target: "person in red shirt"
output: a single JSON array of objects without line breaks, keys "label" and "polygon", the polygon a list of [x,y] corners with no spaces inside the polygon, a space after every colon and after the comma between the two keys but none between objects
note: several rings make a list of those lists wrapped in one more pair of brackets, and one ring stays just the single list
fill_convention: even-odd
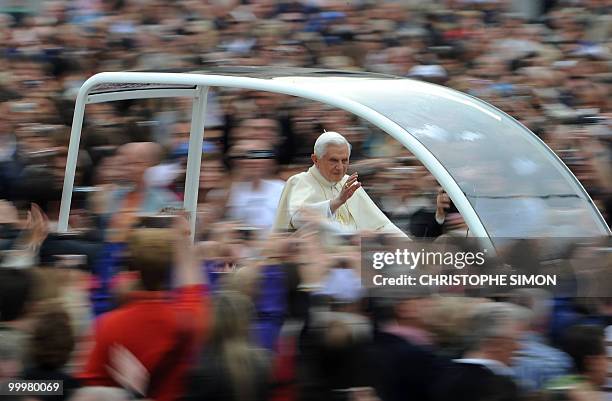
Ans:
[{"label": "person in red shirt", "polygon": [[[115,310],[101,316],[95,324],[94,345],[79,377],[87,386],[110,386],[121,387],[140,397],[145,397],[161,401],[177,400],[182,394],[184,377],[192,361],[198,353],[198,345],[203,343],[205,334],[208,330],[210,317],[210,301],[189,236],[189,225],[185,218],[177,217],[173,229],[135,229],[129,241],[130,265],[139,272],[138,290],[130,293],[125,304]],[[175,283],[173,290],[166,290],[170,281]]]}]

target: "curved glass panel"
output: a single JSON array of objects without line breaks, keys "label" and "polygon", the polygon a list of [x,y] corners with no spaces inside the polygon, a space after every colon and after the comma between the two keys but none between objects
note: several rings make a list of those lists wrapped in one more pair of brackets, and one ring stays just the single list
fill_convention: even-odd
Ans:
[{"label": "curved glass panel", "polygon": [[[331,93],[357,102],[368,107],[395,122],[422,144],[436,157],[462,189],[490,237],[512,237],[519,238],[542,237],[572,237],[609,235],[609,231],[595,207],[575,178],[556,156],[529,131],[508,116],[484,102],[444,87],[392,76],[359,72],[273,67],[221,67],[204,70],[176,70],[167,72],[230,76],[282,81],[292,86],[309,88],[321,93]],[[108,89],[102,86],[91,91]],[[126,88],[110,88],[121,91]]]},{"label": "curved glass panel", "polygon": [[[607,229],[591,202],[576,180],[550,150],[534,135],[511,118],[493,107],[474,98],[440,86],[409,80],[364,80],[357,84],[340,79],[327,82],[321,89],[334,92],[363,104],[393,120],[424,145],[441,162],[463,190],[482,222],[490,237],[554,237],[608,235]],[[319,86],[313,79],[308,85]]]}]

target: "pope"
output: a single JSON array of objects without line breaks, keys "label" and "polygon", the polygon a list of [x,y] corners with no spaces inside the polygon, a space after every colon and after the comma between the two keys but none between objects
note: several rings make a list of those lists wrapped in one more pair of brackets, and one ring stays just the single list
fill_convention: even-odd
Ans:
[{"label": "pope", "polygon": [[289,178],[286,183],[280,199],[274,227],[277,231],[298,229],[302,225],[306,223],[306,209],[325,217],[343,230],[351,232],[365,230],[382,232],[402,236],[407,236],[389,220],[370,198],[362,187],[357,174],[347,175],[351,149],[350,143],[340,134],[336,132],[325,132],[315,141],[314,152],[311,156],[313,164],[306,172],[299,173]]}]

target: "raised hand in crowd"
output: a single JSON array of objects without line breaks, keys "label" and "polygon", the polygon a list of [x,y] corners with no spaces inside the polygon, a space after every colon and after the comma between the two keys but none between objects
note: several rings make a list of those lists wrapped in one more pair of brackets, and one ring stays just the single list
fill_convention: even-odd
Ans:
[{"label": "raised hand in crowd", "polygon": [[17,225],[19,222],[18,211],[15,207],[10,201],[4,200],[0,200],[0,225],[8,224],[13,225]]}]

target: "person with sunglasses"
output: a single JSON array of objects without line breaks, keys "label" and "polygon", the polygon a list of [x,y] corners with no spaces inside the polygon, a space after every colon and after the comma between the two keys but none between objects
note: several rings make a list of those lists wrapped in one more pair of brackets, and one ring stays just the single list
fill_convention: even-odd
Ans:
[{"label": "person with sunglasses", "polygon": [[232,219],[241,221],[245,225],[257,228],[260,234],[265,235],[271,228],[276,214],[276,210],[284,185],[284,181],[271,177],[275,164],[275,153],[267,141],[259,140],[240,140],[230,151],[232,166],[236,173],[236,177],[233,181],[231,186],[227,204],[227,214]]}]

